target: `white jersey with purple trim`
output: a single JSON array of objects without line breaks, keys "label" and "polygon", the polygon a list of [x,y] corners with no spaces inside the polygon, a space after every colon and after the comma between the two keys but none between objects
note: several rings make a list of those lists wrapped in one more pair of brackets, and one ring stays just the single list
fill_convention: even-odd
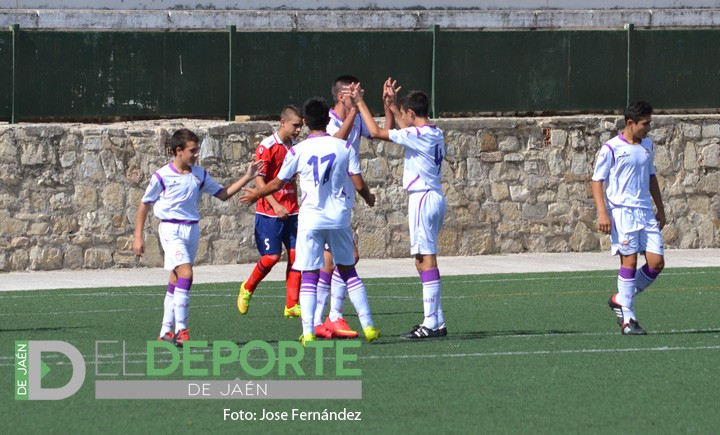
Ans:
[{"label": "white jersey with purple trim", "polygon": [[223,188],[200,166],[191,166],[191,173],[181,175],[170,162],[158,170],[152,177],[142,199],[143,203],[154,203],[153,212],[156,217],[165,222],[187,223],[200,221],[200,217],[198,209],[199,203],[202,193],[217,195]]},{"label": "white jersey with purple trim", "polygon": [[653,204],[650,192],[650,177],[655,175],[654,160],[654,149],[652,139],[644,138],[640,144],[629,144],[621,134],[604,144],[598,154],[597,160],[592,179],[594,181],[605,182],[605,193],[608,207],[632,207],[653,210]]},{"label": "white jersey with purple trim", "polygon": [[[370,132],[366,125],[363,121],[361,115],[357,114],[354,120],[352,129],[349,134],[347,140],[352,146],[357,154],[359,155],[360,151],[360,143],[361,137],[371,138]],[[331,108],[330,113],[330,120],[327,126],[326,131],[328,134],[333,135],[341,128],[343,122]]]},{"label": "white jersey with purple trim", "polygon": [[[350,169],[349,173],[353,175],[361,174],[359,160],[359,150],[361,137],[371,138],[369,130],[363,121],[361,115],[357,114],[354,120],[352,128],[348,136],[347,143],[354,149],[354,154],[351,156]],[[334,135],[341,127],[343,122],[331,108],[330,113],[330,120],[326,128],[327,134]],[[349,207],[353,209],[355,202],[355,194],[348,194]],[[346,192],[354,192],[354,186],[349,178]]]},{"label": "white jersey with purple trim", "polygon": [[400,144],[405,148],[403,183],[403,188],[409,192],[415,192],[431,190],[441,191],[442,162],[445,154],[444,143],[444,133],[434,125],[426,124],[420,127],[410,127],[399,130],[395,129],[388,131],[389,139],[393,142]]},{"label": "white jersey with purple trim", "polygon": [[358,158],[352,156],[355,150],[345,141],[326,134],[322,135],[311,135],[304,141],[290,149],[286,156],[278,176],[282,180],[289,180],[297,173],[299,177],[302,196],[298,222],[298,230],[330,229],[350,227],[350,207],[349,197],[354,196],[354,189],[348,192],[348,183],[351,161]]}]

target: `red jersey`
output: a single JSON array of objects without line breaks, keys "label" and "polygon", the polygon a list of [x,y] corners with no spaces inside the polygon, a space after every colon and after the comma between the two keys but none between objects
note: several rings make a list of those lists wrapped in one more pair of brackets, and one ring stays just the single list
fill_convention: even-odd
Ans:
[{"label": "red jersey", "polygon": [[[266,164],[263,173],[259,174],[263,176],[266,183],[276,178],[289,148],[284,145],[277,135],[277,133],[274,133],[259,144],[256,151],[256,161],[264,161]],[[299,208],[295,186],[292,182],[287,182],[280,190],[273,194],[274,198],[287,209],[289,214],[298,214]],[[256,213],[268,216],[275,217],[276,213],[270,204],[263,197],[256,202]],[[293,140],[292,145],[297,144]]]}]

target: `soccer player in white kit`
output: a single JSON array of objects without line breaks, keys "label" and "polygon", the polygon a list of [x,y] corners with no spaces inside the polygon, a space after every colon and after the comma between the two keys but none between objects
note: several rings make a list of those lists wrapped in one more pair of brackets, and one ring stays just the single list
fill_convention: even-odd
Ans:
[{"label": "soccer player in white kit", "polygon": [[259,173],[265,163],[259,162],[250,164],[245,175],[228,187],[221,186],[202,168],[196,165],[200,149],[198,135],[187,129],[180,129],[173,134],[165,147],[173,156],[173,160],[161,168],[152,176],[138,209],[134,237],[133,248],[135,255],[142,256],[145,250],[143,232],[149,210],[153,205],[153,213],[160,221],[158,232],[164,252],[164,268],[171,271],[164,302],[164,311],[161,329],[158,339],[171,342],[180,347],[184,342],[189,340],[188,329],[189,296],[193,278],[193,264],[195,260],[200,234],[198,205],[203,193],[212,195],[224,202],[238,192]]},{"label": "soccer player in white kit", "polygon": [[[634,310],[635,297],[653,283],[664,267],[664,252],[661,231],[665,224],[664,207],[654,167],[654,148],[652,140],[646,137],[650,129],[653,108],[645,101],[632,102],[624,111],[625,127],[621,134],[605,143],[599,152],[591,184],[593,196],[598,214],[598,230],[611,235],[611,254],[620,256],[620,267],[616,292],[608,302],[624,335],[643,335],[647,332],[639,325]],[[646,265],[636,272],[638,252],[645,254]],[[657,212],[653,214],[653,201]]]},{"label": "soccer player in white kit", "polygon": [[[369,206],[374,205],[375,197],[359,175],[360,171],[359,161],[353,148],[345,141],[331,136],[325,131],[329,115],[329,107],[323,98],[310,98],[304,105],[304,120],[310,131],[307,139],[289,150],[277,177],[258,190],[250,189],[239,199],[243,202],[251,203],[281,188],[283,184],[298,173],[302,195],[297,234],[295,268],[303,272],[300,290],[300,300],[303,335],[299,338],[303,344],[316,339],[314,327],[314,309],[317,304],[317,290],[320,268],[324,266],[325,245],[329,246],[341,277],[348,289],[348,294],[357,312],[366,340],[370,342],[380,337],[380,331],[374,327],[365,288],[355,269],[354,246],[350,222],[352,204],[349,199],[356,189]],[[353,188],[348,184],[348,177],[352,180]]]},{"label": "soccer player in white kit", "polygon": [[[325,251],[325,266],[321,268],[317,294],[317,304],[314,321],[316,338],[356,338],[359,334],[349,326],[343,317],[342,311],[347,292],[347,287],[341,277],[338,269],[333,265],[331,252]],[[341,75],[334,80],[331,90],[334,100],[334,107],[329,111],[330,119],[326,128],[327,133],[337,138],[344,139],[353,147],[359,158],[360,152],[360,142],[362,137],[371,138],[370,132],[357,111],[355,105],[347,94],[347,89],[350,85],[359,83],[359,79],[351,75]],[[330,297],[330,313],[323,323],[324,311],[328,297]],[[355,243],[354,248],[355,265],[359,260],[359,254]],[[350,207],[354,207],[354,195],[349,195]],[[392,119],[392,113],[386,109],[386,119]]]},{"label": "soccer player in white kit", "polygon": [[387,129],[379,129],[363,99],[362,93],[358,91],[360,85],[351,87],[351,95],[373,137],[402,145],[405,151],[404,160],[403,187],[408,193],[408,214],[411,248],[411,253],[415,258],[416,267],[421,279],[423,291],[423,322],[415,326],[401,337],[409,339],[425,339],[447,336],[447,331],[442,306],[440,273],[437,265],[438,235],[442,226],[446,209],[446,201],[442,191],[441,179],[443,158],[445,154],[444,135],[441,130],[429,122],[429,98],[421,91],[411,91],[401,102],[401,108],[397,104],[397,93],[400,89],[392,79],[388,78],[384,85],[383,96],[384,105],[391,110],[402,129],[393,129],[391,124]]}]

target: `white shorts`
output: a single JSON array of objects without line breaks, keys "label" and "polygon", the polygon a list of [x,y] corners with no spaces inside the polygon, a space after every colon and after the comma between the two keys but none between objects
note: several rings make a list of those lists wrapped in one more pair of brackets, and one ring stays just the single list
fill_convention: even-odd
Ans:
[{"label": "white shorts", "polygon": [[611,236],[611,251],[612,255],[622,254],[627,255],[649,252],[661,255],[664,255],[663,241],[658,222],[652,211],[646,209],[626,207],[617,207],[609,210],[612,219]]},{"label": "white shorts", "polygon": [[426,255],[438,253],[438,235],[442,226],[446,209],[446,201],[441,192],[432,190],[424,192],[414,192],[409,195],[409,201],[408,212],[411,248],[411,255],[421,254]]},{"label": "white shorts", "polygon": [[351,228],[334,229],[302,230],[298,231],[296,243],[296,257],[292,268],[302,271],[307,271],[320,269],[324,264],[324,256],[325,246],[327,245],[333,256],[333,261],[335,264],[351,266],[355,263],[354,252],[354,243]]},{"label": "white shorts", "polygon": [[158,228],[159,235],[162,247],[164,251],[164,268],[167,270],[173,270],[178,266],[182,264],[194,264],[198,247],[200,235],[199,224],[179,224],[175,223],[161,222]]}]

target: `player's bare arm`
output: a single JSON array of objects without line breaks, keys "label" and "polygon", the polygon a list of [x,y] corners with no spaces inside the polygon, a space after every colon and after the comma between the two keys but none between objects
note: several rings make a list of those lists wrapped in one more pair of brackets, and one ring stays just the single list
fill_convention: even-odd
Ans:
[{"label": "player's bare arm", "polygon": [[[275,199],[274,194],[265,195],[264,199],[270,204],[274,211],[277,217],[282,220],[287,219],[289,214],[287,209]],[[264,175],[258,175],[255,179],[255,184],[258,189],[262,189],[267,184]]]},{"label": "player's bare arm", "polygon": [[395,128],[395,115],[393,112],[393,107],[397,108],[394,95],[402,88],[397,86],[397,80],[393,80],[390,76],[383,85],[383,99],[385,115],[385,129],[389,130]]},{"label": "player's bare arm", "polygon": [[265,165],[265,161],[257,161],[249,164],[245,175],[229,186],[220,191],[216,196],[219,200],[226,201],[237,193],[247,184],[255,178],[263,169]]},{"label": "player's bare arm", "polygon": [[383,100],[386,116],[386,123],[385,128],[388,130],[395,128],[396,121],[400,127],[404,128],[408,126],[403,123],[402,117],[397,105],[397,94],[403,88],[397,85],[397,81],[389,77],[386,81],[383,88]]},{"label": "player's bare arm", "polygon": [[265,184],[263,188],[258,189],[248,188],[244,188],[244,193],[239,197],[239,201],[245,204],[249,205],[255,203],[259,198],[264,197],[277,191],[281,189],[285,182],[279,178],[276,178]]},{"label": "player's bare arm", "polygon": [[354,174],[350,176],[356,190],[365,201],[368,206],[373,207],[375,204],[375,196],[370,190],[363,178],[361,174]]},{"label": "player's bare arm", "polygon": [[611,224],[604,198],[603,186],[603,182],[593,180],[591,186],[594,200],[598,215],[598,230],[606,234],[610,234]]},{"label": "player's bare arm", "polygon": [[372,137],[378,139],[389,141],[389,135],[388,130],[382,129],[378,126],[364,101],[363,94],[358,90],[361,90],[359,83],[357,84],[350,85],[350,97],[357,106],[364,122],[368,128]]},{"label": "player's bare arm", "polygon": [[144,242],[143,231],[145,222],[150,209],[150,204],[141,202],[138,208],[134,236],[133,246],[133,250],[136,256],[142,256],[144,253]]},{"label": "player's bare arm", "polygon": [[666,218],[664,210],[664,206],[658,182],[656,176],[650,176],[650,193],[653,200],[655,204],[656,210],[657,210],[655,214],[658,221],[659,228],[663,229],[666,223]]},{"label": "player's bare arm", "polygon": [[347,140],[354,124],[354,121],[358,110],[354,107],[346,113],[346,117],[344,118],[342,126],[341,125],[340,129],[332,136],[343,140]]},{"label": "player's bare arm", "polygon": [[[343,86],[338,98],[339,104],[341,107],[340,116],[344,116],[342,119],[343,123],[338,131],[332,136],[338,138],[343,140],[347,140],[354,125],[354,121],[358,112],[354,104],[346,106],[344,102],[350,100],[350,86]],[[336,111],[339,109],[336,105]]]}]

